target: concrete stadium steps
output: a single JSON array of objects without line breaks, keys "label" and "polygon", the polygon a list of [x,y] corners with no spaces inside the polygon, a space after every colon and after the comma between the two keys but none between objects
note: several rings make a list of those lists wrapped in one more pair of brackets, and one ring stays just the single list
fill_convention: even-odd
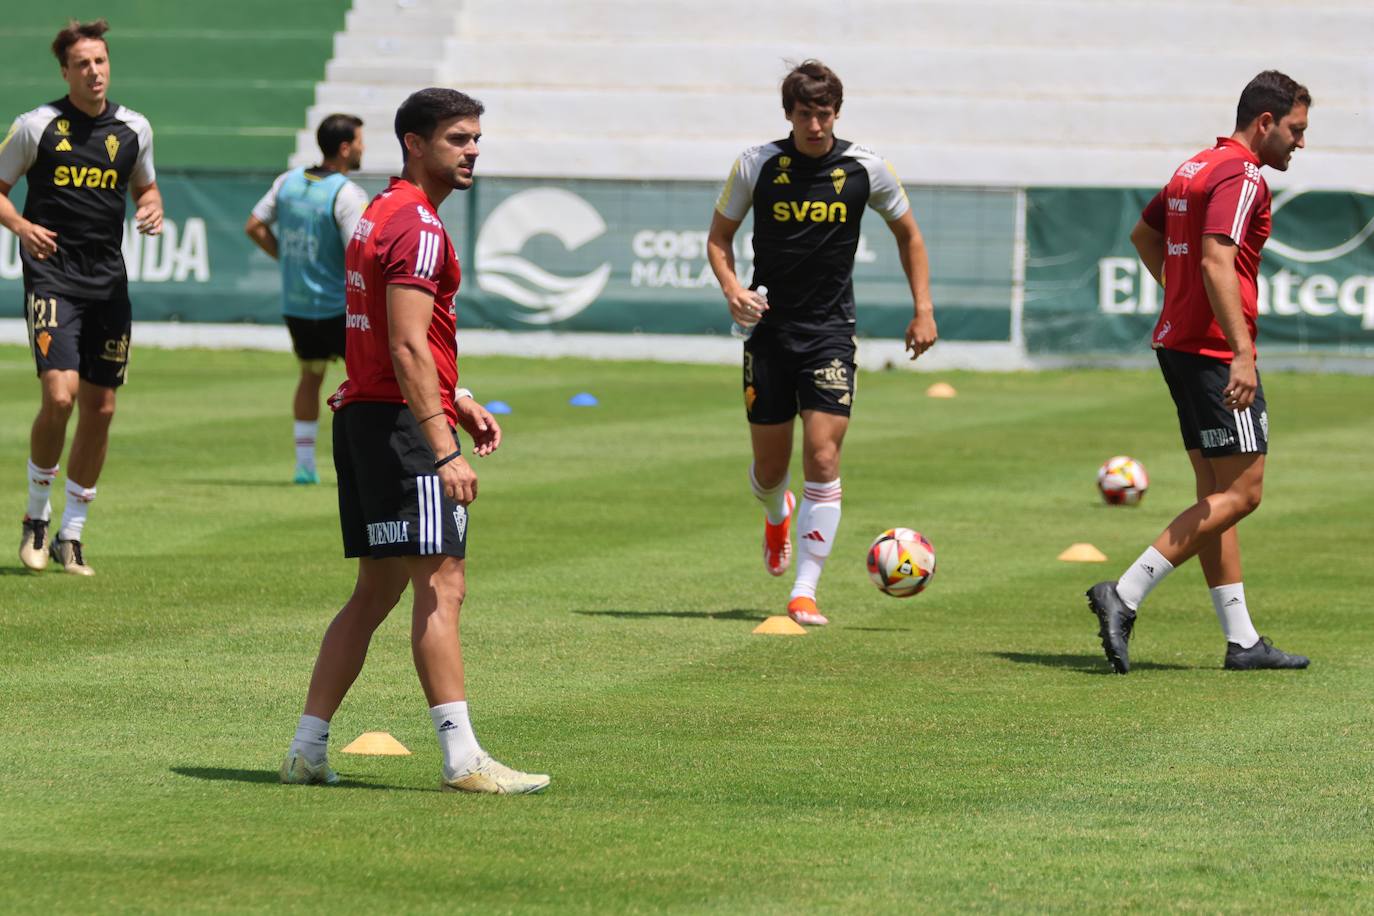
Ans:
[{"label": "concrete stadium steps", "polygon": [[[762,35],[822,48],[856,43],[905,51],[914,46],[960,47],[980,54],[988,49],[1039,47],[1149,48],[1212,52],[1219,46],[1261,49],[1268,55],[1281,46],[1324,53],[1364,54],[1374,27],[1374,11],[1369,4],[1338,0],[1245,4],[1220,0],[944,0],[868,0],[839,5],[830,0],[797,0],[743,4],[730,0],[696,0],[689,4],[650,0],[585,0],[576,4],[535,0],[463,3],[459,17],[463,34],[478,39],[503,39],[515,44],[539,32],[571,42],[602,37],[618,40],[660,39],[667,34],[684,43],[731,44]],[[383,0],[356,0],[355,10],[389,5]],[[452,8],[438,0],[427,0],[415,6]]]},{"label": "concrete stadium steps", "polygon": [[[369,169],[389,171],[397,164],[390,124],[400,99],[422,85],[455,85],[486,102],[483,171],[502,175],[719,178],[742,148],[787,133],[775,90],[788,61],[817,55],[844,77],[848,96],[838,133],[876,148],[911,182],[1149,184],[1229,127],[1240,87],[1262,67],[1281,67],[1310,85],[1316,98],[1309,149],[1295,157],[1293,170],[1273,180],[1335,187],[1372,184],[1358,155],[1374,146],[1369,112],[1374,76],[1365,38],[1374,32],[1374,7],[1345,0],[1321,0],[1303,7],[1281,0],[1105,3],[1064,0],[870,0],[840,8],[820,0],[751,3],[704,0],[685,7],[657,0],[591,0],[574,6],[545,0],[355,0],[306,124],[336,110],[353,111],[368,121]],[[296,163],[317,158],[310,131],[298,134]]]},{"label": "concrete stadium steps", "polygon": [[[1169,124],[1169,137],[1185,137],[1192,152],[1228,129],[1235,102],[1181,102],[1094,100],[953,98],[869,93],[846,103],[837,133],[859,139],[890,160],[907,181],[921,175],[961,183],[1014,183],[1025,161],[1025,180],[1060,182],[1066,159],[1072,161],[1074,179],[1118,182],[1093,150],[1116,150],[1122,173],[1133,174],[1136,162],[1163,163],[1147,174],[1166,172],[1188,153],[1161,139],[1160,124]],[[786,135],[787,127],[773,93],[738,93],[727,107],[714,92],[543,90],[464,86],[488,106],[483,120],[485,168],[502,175],[547,175],[552,163],[575,174],[722,179],[732,160],[745,146]],[[394,161],[391,120],[410,86],[323,85],[309,116],[313,121],[336,109],[364,117],[369,150],[384,149],[386,158]],[[1326,106],[1320,110],[1320,151],[1295,156],[1295,168],[1310,158],[1326,159],[1339,154],[1355,156],[1374,145],[1373,126],[1360,110]],[[940,155],[941,171],[932,170],[933,155],[947,148],[954,155]],[[740,135],[739,122],[753,126],[752,134]],[[633,166],[633,171],[616,173],[621,165]],[[368,168],[377,168],[369,153]]]},{"label": "concrete stadium steps", "polygon": [[67,91],[48,46],[68,15],[87,20],[102,16],[110,20],[111,98],[148,116],[154,128],[157,166],[280,169],[295,146],[295,134],[332,50],[333,35],[342,25],[349,0],[236,0],[231,4],[186,3],[181,0],[76,0],[55,13],[51,5],[10,3],[0,27],[0,118],[6,122],[19,113],[63,95]]},{"label": "concrete stadium steps", "polygon": [[[543,38],[510,43],[469,38],[423,39],[425,50],[406,49],[398,37],[339,35],[328,70],[330,79],[343,83],[414,85],[412,71],[435,69],[447,84],[463,87],[500,86],[525,89],[622,88],[735,92],[744,87],[772,87],[787,70],[786,60],[801,60],[812,48],[781,42],[702,46],[663,41],[627,42],[592,40],[569,44]],[[875,54],[870,46],[834,46],[826,50],[826,59],[850,85],[869,87],[925,87],[925,94],[1001,96],[1015,99],[1045,95],[1083,98],[1162,99],[1177,94],[1178,73],[1186,72],[1196,88],[1189,98],[1214,98],[1234,107],[1236,94],[1229,87],[1254,75],[1257,67],[1252,53],[1228,53],[1202,59],[1172,51],[1030,48],[1019,50],[1010,61],[992,62],[963,50],[937,47],[913,47],[909,55]],[[1322,87],[1319,104],[1356,100],[1370,77],[1368,55],[1325,56],[1318,60],[1295,62],[1306,82]]]}]

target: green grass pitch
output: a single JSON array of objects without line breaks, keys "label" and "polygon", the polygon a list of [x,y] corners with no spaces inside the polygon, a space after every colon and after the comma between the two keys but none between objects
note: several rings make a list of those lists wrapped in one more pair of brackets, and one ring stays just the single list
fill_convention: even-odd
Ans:
[{"label": "green grass pitch", "polygon": [[[15,555],[36,384],[24,349],[0,347],[0,451],[14,541],[0,560],[0,912],[848,911],[1123,909],[1250,912],[1374,910],[1371,798],[1374,793],[1374,634],[1369,623],[1374,379],[1273,373],[1266,378],[1273,439],[1264,506],[1242,525],[1248,595],[1260,631],[1314,660],[1307,672],[1223,672],[1221,636],[1196,563],[1183,568],[1150,598],[1135,629],[1132,675],[1108,676],[1082,590],[1122,569],[1191,498],[1191,478],[1162,381],[1145,370],[949,375],[958,399],[926,399],[927,375],[864,373],[844,458],[844,521],[820,591],[833,626],[796,638],[750,636],[760,618],[782,611],[790,581],[769,579],[759,562],[760,512],[747,489],[747,439],[735,368],[476,358],[463,361],[464,384],[514,405],[500,452],[477,462],[482,494],[473,508],[464,637],[475,728],[485,747],[510,764],[554,775],[546,795],[511,799],[440,794],[438,751],[408,655],[408,597],[375,638],[367,668],[333,723],[333,761],[346,780],[339,788],[281,787],[274,773],[294,727],[320,635],[350,589],[355,569],[341,557],[329,457],[322,487],[293,487],[289,403],[295,366],[283,353],[137,351],[86,538],[95,579],[23,572]],[[883,597],[867,580],[862,556],[873,535],[900,524],[926,532],[939,553],[932,587],[910,601]],[[1139,508],[1107,508],[1093,489],[1097,465],[1116,452],[1137,456],[1151,472],[1152,488]],[[415,752],[408,758],[353,757],[337,750],[365,730],[388,730]],[[1075,541],[1094,542],[1108,564],[1062,564],[1055,555]],[[577,391],[594,392],[599,408],[568,407]]]}]

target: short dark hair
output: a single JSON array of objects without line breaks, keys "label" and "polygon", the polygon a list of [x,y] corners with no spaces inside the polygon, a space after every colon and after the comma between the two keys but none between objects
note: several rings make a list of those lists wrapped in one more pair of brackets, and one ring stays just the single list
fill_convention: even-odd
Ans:
[{"label": "short dark hair", "polygon": [[1268,69],[1254,77],[1243,91],[1238,102],[1235,129],[1239,131],[1247,127],[1258,117],[1267,112],[1279,121],[1298,105],[1309,107],[1313,103],[1308,89],[1280,71]]},{"label": "short dark hair", "polygon": [[404,139],[406,134],[411,133],[430,138],[439,124],[455,118],[480,117],[485,109],[481,102],[461,92],[452,89],[432,87],[413,92],[401,105],[396,112],[394,130],[402,151],[403,161],[409,158]]},{"label": "short dark hair", "polygon": [[84,39],[100,40],[106,44],[108,51],[108,44],[104,36],[110,29],[107,19],[102,18],[89,22],[81,22],[75,19],[69,20],[68,25],[59,31],[51,46],[53,52],[62,67],[67,65],[67,53],[71,46]]},{"label": "short dark hair", "polygon": [[784,112],[790,116],[796,104],[831,107],[838,113],[843,101],[843,85],[837,74],[819,60],[807,59],[792,68],[780,85]]},{"label": "short dark hair", "polygon": [[363,126],[363,121],[356,116],[336,113],[328,116],[320,123],[316,133],[317,143],[324,157],[328,159],[337,155],[342,144],[355,140],[357,130]]}]

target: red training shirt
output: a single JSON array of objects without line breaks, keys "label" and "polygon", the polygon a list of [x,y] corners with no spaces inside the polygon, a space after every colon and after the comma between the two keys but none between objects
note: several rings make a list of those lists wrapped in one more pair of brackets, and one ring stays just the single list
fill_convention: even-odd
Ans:
[{"label": "red training shirt", "polygon": [[1244,318],[1253,342],[1258,311],[1258,275],[1262,249],[1271,231],[1271,194],[1260,172],[1260,161],[1245,146],[1230,138],[1219,138],[1215,147],[1202,151],[1179,167],[1168,184],[1151,200],[1142,213],[1143,222],[1165,235],[1166,251],[1164,263],[1165,289],[1163,310],[1154,331],[1153,346],[1217,358],[1229,362],[1234,355],[1216,320],[1201,274],[1202,236],[1210,234],[1228,236],[1238,247],[1236,262]]},{"label": "red training shirt", "polygon": [[394,176],[388,187],[372,200],[358,223],[345,252],[346,280],[346,378],[330,401],[334,409],[356,401],[406,403],[396,378],[390,347],[386,293],[388,285],[409,286],[425,290],[434,296],[433,316],[426,335],[437,371],[442,408],[451,426],[458,422],[453,397],[458,378],[455,298],[461,279],[459,262],[434,205],[416,185]]}]

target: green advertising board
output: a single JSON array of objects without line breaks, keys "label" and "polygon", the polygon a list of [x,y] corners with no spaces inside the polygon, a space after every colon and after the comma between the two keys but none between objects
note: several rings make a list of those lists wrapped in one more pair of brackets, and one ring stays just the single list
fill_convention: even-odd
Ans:
[{"label": "green advertising board", "polygon": [[[469,192],[452,194],[440,210],[459,254],[464,276],[459,302],[462,326],[518,330],[725,334],[730,320],[706,260],[705,239],[718,188],[709,183],[569,180],[524,180],[485,178]],[[250,209],[272,183],[273,174],[162,173],[158,174],[166,209],[165,234],[153,239],[126,232],[125,252],[136,319],[150,321],[280,323],[279,280],[276,265],[242,233]],[[914,188],[909,192],[930,252],[941,332],[946,339],[1006,341],[1010,335],[1015,193],[1010,191]],[[910,296],[891,235],[881,219],[871,214],[865,218],[855,271],[860,334],[900,339],[911,314]],[[16,238],[0,230],[0,297],[8,296],[10,315],[21,316],[21,269]],[[748,221],[737,237],[737,266],[745,278],[753,267]],[[370,193],[382,189],[384,178],[359,179]],[[13,194],[22,207],[24,183]]]},{"label": "green advertising board", "polygon": [[[440,210],[462,262],[461,326],[513,330],[724,334],[730,322],[706,259],[706,234],[718,188],[709,182],[483,179],[469,192],[452,194]],[[944,341],[1016,341],[1021,331],[1029,354],[1143,353],[1161,305],[1161,292],[1136,258],[1128,236],[1151,191],[1119,188],[1033,188],[1025,191],[1024,300],[1017,302],[1017,191],[1012,189],[909,188],[911,202],[929,250],[940,331]],[[242,231],[250,209],[274,179],[272,174],[162,172],[159,177],[167,212],[164,235],[149,239],[126,231],[125,250],[136,320],[148,321],[281,323],[277,264],[253,246]],[[1262,264],[1260,346],[1291,350],[1372,355],[1374,346],[1374,196],[1347,192],[1280,192],[1273,198],[1274,230]],[[867,215],[856,259],[855,280],[860,335],[900,339],[910,315],[910,297],[893,240],[879,217]],[[0,229],[0,296],[5,314],[22,317],[22,272],[16,238]],[[747,217],[736,239],[736,266],[746,280],[752,271],[751,224]],[[384,178],[359,179],[369,193],[382,189]],[[23,181],[12,194],[22,207]]]},{"label": "green advertising board", "polygon": [[[1023,334],[1030,354],[1146,351],[1162,304],[1162,291],[1139,262],[1128,236],[1153,192],[1133,189],[1073,188],[1034,188],[1027,191],[1027,253]],[[1352,192],[1285,191],[1274,194],[1272,236],[1264,249],[1259,292],[1259,346],[1287,350],[1369,355],[1374,347],[1374,196]]]}]

